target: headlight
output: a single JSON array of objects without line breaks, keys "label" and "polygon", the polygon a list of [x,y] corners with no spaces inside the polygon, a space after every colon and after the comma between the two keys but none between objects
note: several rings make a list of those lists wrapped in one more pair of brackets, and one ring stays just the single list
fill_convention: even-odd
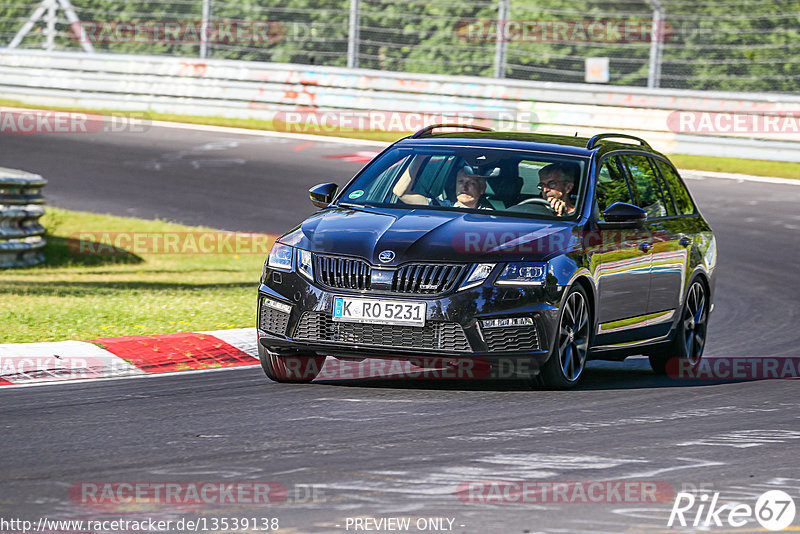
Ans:
[{"label": "headlight", "polygon": [[313,280],[313,276],[312,255],[310,251],[299,249],[297,249],[298,255],[298,271],[310,280]]},{"label": "headlight", "polygon": [[271,249],[268,258],[268,267],[284,270],[291,270],[292,264],[293,248],[284,244],[276,242]]},{"label": "headlight", "polygon": [[496,285],[544,285],[546,280],[547,272],[547,263],[520,262],[518,263],[508,263],[495,282]]},{"label": "headlight", "polygon": [[461,290],[472,288],[482,284],[488,277],[490,275],[496,264],[490,263],[482,263],[474,266],[467,277],[458,289]]}]

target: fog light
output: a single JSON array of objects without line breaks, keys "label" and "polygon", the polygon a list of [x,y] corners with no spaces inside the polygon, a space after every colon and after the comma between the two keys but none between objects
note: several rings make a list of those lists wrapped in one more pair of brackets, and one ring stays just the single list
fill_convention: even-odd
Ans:
[{"label": "fog light", "polygon": [[291,312],[292,306],[287,304],[267,298],[263,298],[262,303],[265,306],[269,308],[283,312],[287,314]]},{"label": "fog light", "polygon": [[519,317],[515,318],[505,318],[497,319],[481,320],[481,326],[484,328],[499,328],[506,327],[529,326],[535,325],[533,319],[529,317]]}]

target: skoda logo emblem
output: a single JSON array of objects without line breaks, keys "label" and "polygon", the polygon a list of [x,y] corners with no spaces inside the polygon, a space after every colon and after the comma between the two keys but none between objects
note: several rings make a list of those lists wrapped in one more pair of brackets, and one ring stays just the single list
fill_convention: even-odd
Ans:
[{"label": "skoda logo emblem", "polygon": [[395,253],[390,250],[386,250],[379,253],[378,258],[382,263],[388,263],[395,259]]}]

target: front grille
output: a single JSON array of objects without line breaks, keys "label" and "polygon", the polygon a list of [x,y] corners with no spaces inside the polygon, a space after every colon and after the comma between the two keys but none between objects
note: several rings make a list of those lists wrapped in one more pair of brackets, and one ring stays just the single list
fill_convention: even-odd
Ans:
[{"label": "front grille", "polygon": [[431,264],[413,264],[400,267],[395,273],[392,282],[392,291],[402,293],[438,294],[449,291],[454,288],[467,266],[463,265]]},{"label": "front grille", "polygon": [[423,327],[341,322],[333,321],[328,314],[320,312],[304,312],[295,330],[294,339],[330,343],[338,343],[393,348],[446,351],[455,352],[472,352],[461,325],[455,323],[433,322]]},{"label": "front grille", "polygon": [[260,328],[264,331],[280,335],[285,336],[289,320],[289,314],[266,306],[262,304],[260,314]]},{"label": "front grille", "polygon": [[336,289],[371,290],[404,294],[439,294],[453,290],[467,268],[467,264],[410,264],[399,267],[392,274],[391,288],[387,284],[385,288],[372,286],[372,266],[364,260],[358,259],[319,255],[314,254],[314,262],[316,281],[325,286]]},{"label": "front grille", "polygon": [[314,255],[315,261],[315,270],[317,281],[322,284],[332,288],[364,290],[365,289],[370,289],[371,273],[371,268],[369,264],[363,260],[316,255]]},{"label": "front grille", "polygon": [[503,352],[534,351],[540,351],[538,335],[535,327],[532,326],[523,328],[516,327],[496,328],[491,328],[483,329],[483,335],[490,352]]}]

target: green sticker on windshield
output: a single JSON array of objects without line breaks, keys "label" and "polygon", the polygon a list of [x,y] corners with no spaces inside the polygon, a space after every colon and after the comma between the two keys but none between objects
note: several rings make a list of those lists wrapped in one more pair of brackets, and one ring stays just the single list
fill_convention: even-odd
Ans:
[{"label": "green sticker on windshield", "polygon": [[360,197],[364,194],[364,191],[362,190],[357,190],[350,193],[349,196],[350,199],[356,199]]}]

